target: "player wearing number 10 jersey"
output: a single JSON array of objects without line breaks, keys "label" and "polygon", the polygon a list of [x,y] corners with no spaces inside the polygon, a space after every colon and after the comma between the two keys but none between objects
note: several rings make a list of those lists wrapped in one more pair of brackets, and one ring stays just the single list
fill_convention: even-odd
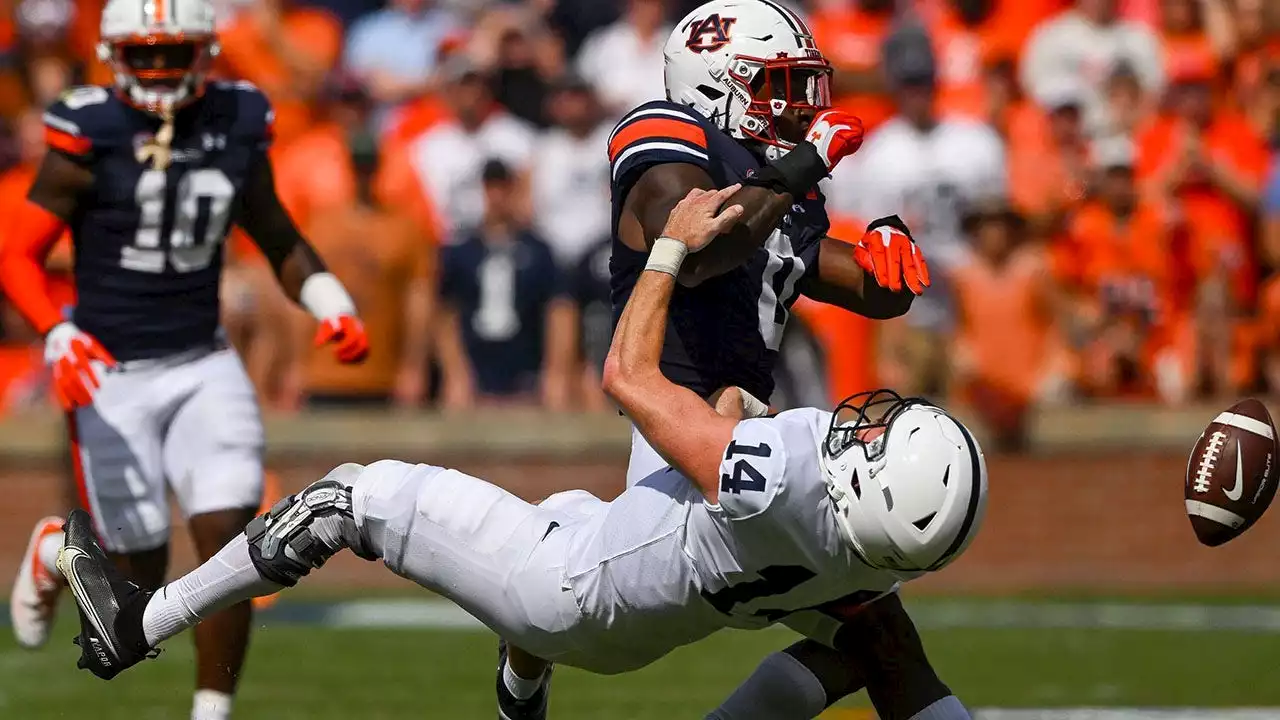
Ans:
[{"label": "player wearing number 10 jersey", "polygon": [[[48,152],[24,206],[12,219],[0,263],[0,282],[13,303],[46,339],[45,359],[52,367],[56,395],[68,413],[81,502],[92,514],[96,531],[127,574],[144,586],[159,587],[165,576],[170,528],[167,490],[171,488],[189,522],[197,551],[205,558],[242,529],[261,503],[263,434],[254,391],[240,362],[219,331],[219,286],[225,236],[233,222],[249,233],[273,266],[285,292],[308,309],[321,323],[318,341],[334,343],[340,360],[356,363],[367,353],[367,341],[349,296],[300,235],[279,202],[266,152],[272,140],[272,111],[266,98],[249,83],[206,83],[208,65],[217,52],[213,5],[207,0],[110,0],[103,11],[99,56],[115,70],[115,87],[75,87],[45,111]],[[227,717],[250,626],[249,607],[243,604],[219,616],[197,637],[198,689],[193,718],[209,720]],[[60,585],[51,550],[61,544],[61,521],[52,517],[38,524],[11,598],[14,630],[21,645],[32,647],[45,642]],[[73,240],[77,302],[68,318],[44,293],[43,264],[52,244],[69,228]]]}]

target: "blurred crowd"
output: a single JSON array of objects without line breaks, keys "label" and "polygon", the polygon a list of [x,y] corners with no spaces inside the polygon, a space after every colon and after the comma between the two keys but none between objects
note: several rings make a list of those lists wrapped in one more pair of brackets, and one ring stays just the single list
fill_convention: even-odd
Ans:
[{"label": "blurred crowd", "polygon": [[[813,0],[792,4],[809,18],[819,46],[835,66],[836,103],[865,119],[868,143],[825,184],[836,236],[856,240],[867,220],[900,213],[930,260],[936,286],[904,320],[871,325],[802,305],[789,332],[803,351],[783,353],[792,388],[829,395],[873,382],[968,400],[1000,425],[1037,403],[1116,399],[1178,403],[1199,397],[1280,388],[1280,2],[1272,0]],[[605,409],[596,374],[609,342],[608,258],[610,221],[607,135],[621,112],[663,94],[662,47],[677,20],[698,0],[221,0],[218,75],[251,80],[270,96],[277,110],[276,174],[285,203],[360,307],[375,350],[365,366],[342,368],[308,346],[309,319],[286,302],[248,239],[232,235],[223,294],[225,323],[270,408],[344,405],[436,406],[452,410],[492,404],[536,404],[552,409]],[[111,82],[94,55],[100,0],[0,0],[1,215],[22,198],[43,152],[41,109],[70,84]],[[8,409],[44,401],[37,340],[8,309],[0,323],[0,399]],[[58,290],[71,302],[69,249],[50,260]]]}]

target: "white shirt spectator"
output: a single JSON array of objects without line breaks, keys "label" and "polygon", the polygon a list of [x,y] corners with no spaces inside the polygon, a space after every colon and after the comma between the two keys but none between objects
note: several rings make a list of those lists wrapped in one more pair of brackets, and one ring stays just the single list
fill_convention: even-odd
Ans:
[{"label": "white shirt spectator", "polygon": [[665,98],[664,62],[663,47],[671,32],[672,27],[662,27],[647,38],[640,38],[633,25],[623,20],[592,33],[586,40],[576,62],[576,73],[590,83],[605,107],[616,116],[648,101]]},{"label": "white shirt spectator", "polygon": [[483,167],[489,159],[500,160],[518,175],[528,171],[536,141],[536,132],[530,125],[504,112],[495,112],[474,132],[469,132],[456,121],[444,121],[431,128],[412,143],[409,149],[410,158],[420,183],[433,205],[451,238],[461,230],[478,227],[484,215]]},{"label": "white shirt spectator", "polygon": [[1020,66],[1021,82],[1025,91],[1040,104],[1044,104],[1048,96],[1065,83],[1077,83],[1085,89],[1085,123],[1091,133],[1105,124],[1104,86],[1115,69],[1123,63],[1131,66],[1147,94],[1156,94],[1162,90],[1165,80],[1161,50],[1157,36],[1145,25],[1119,19],[1106,24],[1098,24],[1077,10],[1062,12],[1038,26],[1026,44]]},{"label": "white shirt spectator", "polygon": [[532,173],[533,219],[535,230],[551,247],[561,267],[571,267],[579,261],[584,253],[611,233],[611,214],[608,139],[611,129],[610,124],[603,124],[585,138],[578,138],[562,128],[553,128],[542,136],[536,154]]},{"label": "white shirt spectator", "polygon": [[903,218],[931,265],[935,287],[915,303],[906,320],[919,327],[940,327],[950,320],[950,314],[945,285],[946,271],[966,258],[969,250],[960,225],[967,204],[990,197],[1002,197],[1008,191],[1004,143],[989,125],[965,119],[942,119],[932,130],[923,132],[901,118],[894,118],[872,133],[858,153],[838,166],[825,190],[831,212],[868,221],[895,214]]}]

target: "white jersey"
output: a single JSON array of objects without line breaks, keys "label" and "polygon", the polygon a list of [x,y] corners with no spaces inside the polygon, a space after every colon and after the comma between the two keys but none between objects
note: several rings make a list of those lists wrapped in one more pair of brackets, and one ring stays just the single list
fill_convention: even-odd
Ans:
[{"label": "white jersey", "polygon": [[694,484],[671,468],[660,470],[589,516],[577,529],[569,548],[566,579],[581,607],[592,641],[564,660],[596,672],[622,672],[645,666],[679,646],[696,641],[724,627],[758,629],[789,618],[793,613],[832,605],[853,596],[865,601],[893,589],[899,581],[915,576],[873,569],[861,562],[841,536],[819,465],[819,446],[829,427],[831,413],[809,408],[739,423],[721,464],[720,504],[707,504]]}]

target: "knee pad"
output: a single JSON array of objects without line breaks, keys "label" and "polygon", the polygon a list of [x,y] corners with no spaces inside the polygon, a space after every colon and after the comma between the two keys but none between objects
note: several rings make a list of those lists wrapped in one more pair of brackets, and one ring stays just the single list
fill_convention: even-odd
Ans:
[{"label": "knee pad", "polygon": [[376,559],[364,549],[353,515],[351,487],[362,466],[349,464],[340,467],[321,480],[311,484],[300,492],[281,500],[265,513],[252,520],[245,529],[250,556],[256,568],[263,577],[280,585],[293,586],[312,569],[321,567],[337,551],[347,547],[364,559]]}]

